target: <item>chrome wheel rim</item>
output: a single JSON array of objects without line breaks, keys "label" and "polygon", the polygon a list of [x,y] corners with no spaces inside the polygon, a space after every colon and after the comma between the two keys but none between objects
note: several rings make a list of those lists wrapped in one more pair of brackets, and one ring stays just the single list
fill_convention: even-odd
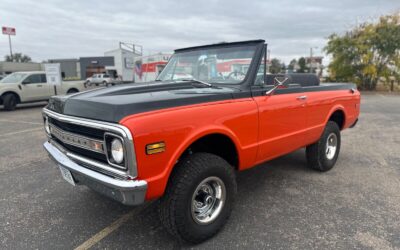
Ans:
[{"label": "chrome wheel rim", "polygon": [[217,177],[213,176],[205,179],[198,185],[194,192],[192,196],[191,213],[194,220],[197,224],[208,224],[214,221],[218,217],[221,212],[225,202],[226,196],[226,190],[225,185],[221,179]]},{"label": "chrome wheel rim", "polygon": [[328,160],[332,160],[334,157],[336,153],[338,140],[337,141],[337,137],[335,133],[330,133],[327,139],[326,146],[326,156]]}]

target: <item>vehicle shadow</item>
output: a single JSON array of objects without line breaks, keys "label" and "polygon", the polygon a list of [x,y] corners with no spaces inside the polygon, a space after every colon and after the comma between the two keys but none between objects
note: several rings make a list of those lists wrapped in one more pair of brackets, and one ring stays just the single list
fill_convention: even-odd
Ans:
[{"label": "vehicle shadow", "polygon": [[[264,200],[268,193],[270,201],[280,194],[275,190],[286,183],[285,176],[292,175],[291,179],[298,175],[302,175],[313,171],[307,168],[304,154],[304,150],[299,150],[290,154],[260,165],[254,168],[238,173],[237,177],[238,187],[238,192],[234,211],[223,231],[232,231],[232,228],[237,227],[237,223],[253,215],[252,211],[246,208],[250,203],[253,206],[260,206],[267,211],[272,207]],[[134,241],[135,248],[170,249],[195,247],[183,242],[179,242],[170,236],[162,226],[158,217],[158,201],[154,201],[143,209],[138,208],[140,212],[136,214],[123,226],[97,244],[95,248],[131,248]],[[226,236],[221,233],[204,243],[208,245],[220,241],[227,242]],[[230,236],[234,239],[236,237]]]}]

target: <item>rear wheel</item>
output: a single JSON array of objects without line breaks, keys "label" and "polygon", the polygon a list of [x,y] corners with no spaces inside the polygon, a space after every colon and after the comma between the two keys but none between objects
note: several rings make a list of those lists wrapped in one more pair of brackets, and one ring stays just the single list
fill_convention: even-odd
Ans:
[{"label": "rear wheel", "polygon": [[8,93],[10,94],[5,94],[3,97],[3,101],[4,109],[10,111],[15,110],[17,103],[17,98],[14,94]]},{"label": "rear wheel", "polygon": [[231,212],[237,188],[234,168],[228,164],[225,160],[215,155],[207,153],[196,153],[186,157],[178,163],[169,183],[165,194],[160,201],[159,212],[160,218],[162,223],[169,233],[181,240],[193,243],[199,243],[215,235],[223,226],[226,222]]},{"label": "rear wheel", "polygon": [[320,139],[315,144],[309,145],[306,149],[306,155],[309,166],[314,169],[321,171],[327,171],[333,168],[337,160],[340,150],[341,142],[341,138],[339,126],[334,121],[328,121],[324,131]]}]

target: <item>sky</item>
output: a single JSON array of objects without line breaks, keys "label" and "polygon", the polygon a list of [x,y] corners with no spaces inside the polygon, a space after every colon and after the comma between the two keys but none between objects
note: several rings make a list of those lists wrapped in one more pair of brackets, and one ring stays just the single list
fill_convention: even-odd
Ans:
[{"label": "sky", "polygon": [[[359,23],[376,19],[382,15],[400,11],[400,0],[321,0],[317,1],[303,0],[230,0],[224,1],[212,0],[184,1],[149,0],[135,1],[131,0],[95,1],[38,0],[34,1],[22,0],[0,0],[0,26],[16,27],[16,36],[11,37],[13,52],[20,52],[28,55],[35,61],[40,62],[47,59],[76,58],[87,56],[103,56],[104,52],[117,48],[120,41],[142,45],[145,53],[168,52],[178,48],[214,43],[258,39],[265,39],[271,52],[271,58],[277,57],[287,63],[293,58],[310,55],[310,47],[314,47],[314,55],[322,55],[328,36],[333,33],[342,33]],[[8,36],[0,34],[0,61],[9,53]]]}]

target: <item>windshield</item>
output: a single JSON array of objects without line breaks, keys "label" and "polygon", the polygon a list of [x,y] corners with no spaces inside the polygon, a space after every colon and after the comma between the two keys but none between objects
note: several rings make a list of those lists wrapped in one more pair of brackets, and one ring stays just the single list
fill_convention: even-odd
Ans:
[{"label": "windshield", "polygon": [[4,78],[5,79],[0,80],[0,83],[17,83],[19,82],[27,76],[27,74],[23,73],[13,73],[9,75]]},{"label": "windshield", "polygon": [[173,55],[164,69],[159,76],[157,80],[162,81],[196,80],[204,81],[208,83],[237,84],[242,82],[246,76],[254,55],[256,46],[252,45],[250,46],[238,46],[226,48],[206,48],[201,50],[197,50],[178,52]]}]

